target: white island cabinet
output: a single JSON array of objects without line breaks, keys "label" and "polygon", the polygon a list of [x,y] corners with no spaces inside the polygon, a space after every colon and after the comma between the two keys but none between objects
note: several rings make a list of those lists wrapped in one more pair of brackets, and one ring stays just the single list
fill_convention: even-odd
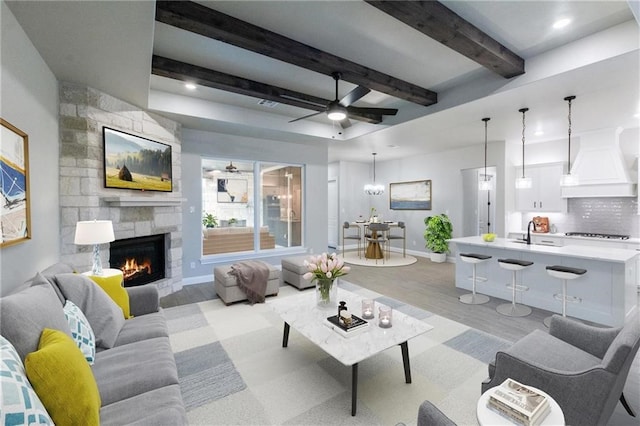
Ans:
[{"label": "white island cabinet", "polygon": [[[511,271],[501,268],[498,264],[498,259],[511,258],[535,262],[532,266],[518,273],[518,284],[526,285],[530,290],[517,293],[517,303],[561,313],[561,302],[555,299],[553,295],[562,292],[562,281],[549,275],[546,270],[546,266],[557,265],[586,269],[587,273],[577,279],[568,282],[568,294],[580,298],[582,303],[568,303],[567,310],[570,316],[609,326],[620,326],[637,311],[637,263],[638,251],[626,249],[592,247],[567,244],[559,247],[535,244],[527,245],[508,239],[498,238],[490,243],[483,241],[481,237],[452,238],[450,242],[455,243],[457,253],[476,253],[493,256],[490,260],[477,265],[477,275],[487,280],[477,284],[476,292],[509,301],[511,301],[511,290],[505,286],[511,282]],[[456,287],[471,290],[471,265],[456,258]]]}]

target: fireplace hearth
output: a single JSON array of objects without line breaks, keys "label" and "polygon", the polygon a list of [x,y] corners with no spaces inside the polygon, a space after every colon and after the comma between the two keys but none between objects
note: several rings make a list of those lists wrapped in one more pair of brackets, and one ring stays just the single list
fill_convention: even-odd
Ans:
[{"label": "fireplace hearth", "polygon": [[125,287],[129,287],[141,285],[165,278],[165,234],[148,236],[117,240],[110,244],[110,267],[121,270],[123,273]]}]

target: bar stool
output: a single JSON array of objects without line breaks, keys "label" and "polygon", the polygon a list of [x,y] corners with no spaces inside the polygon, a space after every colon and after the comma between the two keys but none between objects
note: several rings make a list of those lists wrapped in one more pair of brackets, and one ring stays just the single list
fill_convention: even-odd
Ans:
[{"label": "bar stool", "polygon": [[460,253],[460,259],[465,262],[472,264],[473,269],[472,282],[473,280],[472,293],[467,294],[459,296],[459,301],[466,304],[482,304],[486,303],[491,299],[487,296],[482,294],[476,294],[476,284],[477,280],[476,271],[476,265],[479,263],[484,262],[492,258],[492,256],[480,254],[472,253]]},{"label": "bar stool", "polygon": [[516,276],[517,272],[522,270],[534,264],[532,263],[534,262],[515,259],[499,259],[498,262],[500,267],[507,269],[512,271],[512,282],[511,286],[512,292],[512,302],[510,303],[498,305],[496,308],[497,312],[504,315],[514,317],[521,317],[529,315],[532,311],[530,307],[520,304],[516,304],[516,291],[527,291],[529,287],[522,285],[516,285]]},{"label": "bar stool", "polygon": [[[562,294],[554,294],[554,299],[562,301],[562,316],[566,318],[566,305],[567,301],[575,303],[581,303],[582,300],[578,297],[571,296],[567,295],[567,281],[578,278],[586,273],[586,269],[575,268],[559,265],[546,266],[547,272],[549,275],[563,280],[562,290]],[[551,315],[543,320],[544,325],[548,328],[550,325]]]}]

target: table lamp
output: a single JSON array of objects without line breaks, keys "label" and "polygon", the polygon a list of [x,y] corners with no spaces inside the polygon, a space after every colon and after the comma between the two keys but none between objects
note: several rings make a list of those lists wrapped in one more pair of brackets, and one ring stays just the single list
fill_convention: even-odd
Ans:
[{"label": "table lamp", "polygon": [[89,245],[93,244],[93,258],[92,275],[102,275],[103,272],[99,250],[99,244],[110,242],[115,240],[112,221],[108,220],[95,220],[93,221],[81,221],[77,222],[74,243],[77,245]]}]

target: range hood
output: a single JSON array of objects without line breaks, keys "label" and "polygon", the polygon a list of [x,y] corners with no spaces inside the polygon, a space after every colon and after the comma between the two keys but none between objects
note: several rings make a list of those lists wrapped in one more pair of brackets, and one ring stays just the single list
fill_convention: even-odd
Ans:
[{"label": "range hood", "polygon": [[607,129],[581,134],[580,139],[580,148],[571,169],[571,174],[577,176],[579,180],[579,185],[562,187],[562,198],[591,197],[632,197],[636,195],[636,184],[632,182],[629,171],[622,153],[619,142],[619,136],[623,129],[617,128],[615,129]]}]

